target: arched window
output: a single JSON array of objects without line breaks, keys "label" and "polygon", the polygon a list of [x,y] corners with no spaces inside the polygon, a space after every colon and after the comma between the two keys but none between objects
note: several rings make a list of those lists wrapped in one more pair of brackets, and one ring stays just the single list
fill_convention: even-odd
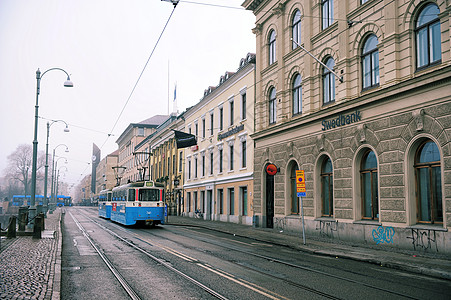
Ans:
[{"label": "arched window", "polygon": [[273,64],[276,60],[276,34],[274,30],[271,30],[271,31],[269,35],[268,43],[269,59],[269,65]]},{"label": "arched window", "polygon": [[276,89],[273,87],[271,87],[269,94],[269,123],[272,124],[276,122]]},{"label": "arched window", "polygon": [[417,221],[423,223],[443,223],[442,194],[441,172],[440,155],[438,147],[434,142],[427,140],[421,144],[416,153],[415,158],[415,169],[417,204]]},{"label": "arched window", "polygon": [[321,173],[321,188],[322,194],[321,192],[322,206],[322,215],[325,216],[329,216],[329,217],[333,216],[333,169],[331,161],[328,157],[322,162]]},{"label": "arched window", "polygon": [[377,161],[376,156],[374,152],[369,149],[363,156],[361,164],[360,172],[361,176],[362,214],[362,219],[368,219],[375,220],[379,219],[378,194],[378,184]]},{"label": "arched window", "polygon": [[293,108],[293,115],[299,114],[302,113],[302,85],[301,87],[302,81],[301,77],[298,73],[294,78],[292,85]]},{"label": "arched window", "polygon": [[295,43],[301,44],[301,12],[298,10],[296,10],[293,16],[292,25],[292,40],[293,38],[292,49],[298,48],[297,47],[299,46]]},{"label": "arched window", "polygon": [[296,171],[299,170],[298,166],[295,162],[292,166],[290,176],[290,180],[291,190],[290,188],[291,194],[291,214],[299,214],[299,203],[297,195],[297,188],[296,183],[297,185],[296,178]]},{"label": "arched window", "polygon": [[335,101],[335,81],[334,74],[328,70],[333,70],[335,63],[333,58],[329,57],[325,62],[325,65],[330,69],[328,69],[324,67],[323,68],[323,104],[325,105]]},{"label": "arched window", "polygon": [[369,88],[375,86],[379,85],[379,54],[377,44],[378,46],[378,41],[377,37],[372,33],[366,40],[363,47],[362,52],[362,62],[363,84],[363,89]]},{"label": "arched window", "polygon": [[416,39],[416,50],[417,68],[421,68],[426,67],[434,63],[440,62],[441,58],[441,39],[440,20],[438,16],[440,12],[436,4],[430,3],[423,8],[419,14],[415,25]]}]

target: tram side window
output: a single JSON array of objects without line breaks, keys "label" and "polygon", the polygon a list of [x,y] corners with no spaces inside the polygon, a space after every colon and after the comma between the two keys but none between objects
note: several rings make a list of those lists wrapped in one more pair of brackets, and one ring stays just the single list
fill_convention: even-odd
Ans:
[{"label": "tram side window", "polygon": [[133,189],[131,189],[129,190],[128,201],[134,201],[135,199],[135,190]]},{"label": "tram side window", "polygon": [[160,201],[160,190],[156,189],[143,189],[139,190],[139,201]]}]

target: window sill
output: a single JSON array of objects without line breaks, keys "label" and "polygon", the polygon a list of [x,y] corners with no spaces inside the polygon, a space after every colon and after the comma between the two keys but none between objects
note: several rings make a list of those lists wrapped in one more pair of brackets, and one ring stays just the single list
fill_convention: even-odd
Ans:
[{"label": "window sill", "polygon": [[313,220],[316,221],[325,221],[334,222],[338,222],[338,220],[336,220],[332,217],[328,217],[322,216],[324,217],[320,217]]},{"label": "window sill", "polygon": [[446,228],[441,227],[440,225],[436,225],[420,224],[415,224],[417,225],[408,226],[407,229],[411,229],[428,230],[439,231],[448,232],[448,229]]},{"label": "window sill", "polygon": [[356,220],[358,221],[354,221],[353,224],[364,225],[383,226],[382,225],[379,221],[367,220]]}]

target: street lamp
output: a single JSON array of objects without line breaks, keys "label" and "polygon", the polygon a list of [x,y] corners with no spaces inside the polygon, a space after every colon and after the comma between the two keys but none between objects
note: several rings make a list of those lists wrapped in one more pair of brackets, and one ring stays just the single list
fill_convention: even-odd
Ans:
[{"label": "street lamp", "polygon": [[[57,172],[57,164],[60,159],[65,159],[65,163],[67,164],[67,159],[63,157],[59,157],[55,162],[55,151],[57,147],[62,145],[66,146],[66,152],[68,152],[68,149],[66,145],[62,144],[59,144],[53,151],[53,162],[52,175],[51,194],[52,203],[56,203],[56,199],[55,194],[56,185],[54,185],[54,175],[56,178]],[[53,210],[53,207],[52,208]]]},{"label": "street lamp", "polygon": [[[61,169],[64,168],[65,168],[67,173],[68,170],[66,166],[63,166],[59,169],[58,170],[56,178],[56,187],[55,200],[56,200],[58,193],[59,178],[59,174]],[[57,203],[57,201],[54,202]]]},{"label": "street lamp", "polygon": [[[38,131],[38,118],[39,120],[38,109],[39,107],[38,102],[40,91],[40,82],[43,76],[48,72],[54,70],[58,70],[62,71],[67,75],[67,79],[64,83],[64,87],[73,87],[73,84],[68,73],[64,70],[60,68],[52,68],[47,70],[41,74],[41,72],[38,67],[38,70],[36,71],[37,87],[36,93],[35,116],[34,134],[33,145],[32,171],[31,184],[31,191],[30,208],[29,215],[31,220],[33,220],[35,216],[36,210],[35,204],[36,188],[37,159],[37,149],[38,143],[37,139]],[[34,221],[32,221],[31,226],[34,226]]]},{"label": "street lamp", "polygon": [[[47,129],[46,150],[46,154],[45,171],[45,175],[44,182],[45,180],[44,187],[44,212],[45,216],[48,210],[47,187],[48,175],[48,146],[49,138],[50,128],[54,123],[61,122],[65,123],[66,127],[65,126],[64,132],[69,132],[68,124],[65,121],[61,120],[53,120],[51,123],[47,122]],[[65,144],[66,148],[66,152],[69,152],[68,148]],[[54,161],[54,156],[53,159]]]}]

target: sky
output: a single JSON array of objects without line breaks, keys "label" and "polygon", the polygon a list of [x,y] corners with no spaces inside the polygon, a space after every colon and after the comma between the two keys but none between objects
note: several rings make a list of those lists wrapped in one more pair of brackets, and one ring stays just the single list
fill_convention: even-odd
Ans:
[{"label": "sky", "polygon": [[[206,88],[217,85],[221,76],[227,71],[233,72],[238,69],[240,59],[250,52],[255,53],[255,35],[251,33],[256,24],[254,15],[240,6],[244,0],[208,0],[180,1],[174,11],[172,3],[158,0],[83,0],[72,1],[50,0],[0,0],[0,177],[4,175],[7,164],[7,157],[21,144],[32,144],[34,132],[36,93],[36,72],[38,67],[42,73],[52,68],[62,68],[68,73],[75,87],[66,89],[63,85],[67,76],[60,70],[52,70],[42,76],[39,101],[38,150],[45,151],[47,123],[53,120],[64,120],[68,125],[70,132],[63,132],[66,125],[62,122],[54,122],[50,127],[49,154],[56,148],[56,155],[67,159],[67,165],[62,158],[58,163],[67,167],[63,180],[69,184],[77,185],[84,176],[90,174],[93,143],[100,147],[102,158],[117,149],[116,141],[130,123],[137,123],[155,115],[165,115],[173,110],[173,99],[175,84],[177,88],[177,105],[180,112],[195,104],[201,99]],[[70,149],[66,154],[64,144]],[[163,31],[161,38],[157,46],[157,41]]]}]

